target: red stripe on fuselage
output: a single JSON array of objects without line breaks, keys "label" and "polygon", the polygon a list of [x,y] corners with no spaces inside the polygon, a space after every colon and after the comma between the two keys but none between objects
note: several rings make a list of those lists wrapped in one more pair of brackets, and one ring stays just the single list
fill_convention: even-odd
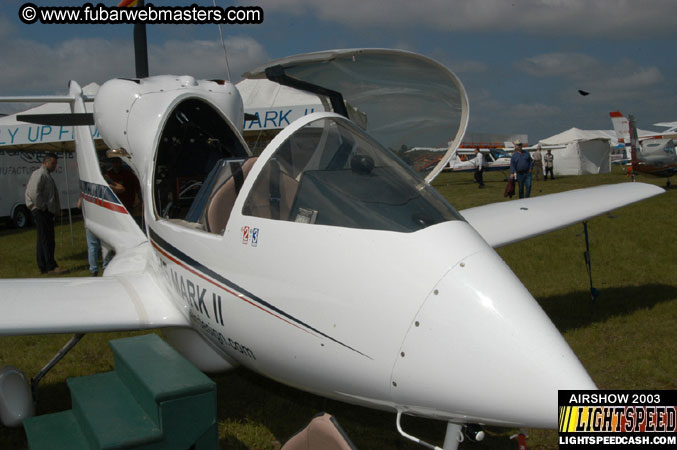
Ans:
[{"label": "red stripe on fuselage", "polygon": [[161,254],[176,264],[182,267],[197,276],[212,284],[222,290],[277,318],[307,333],[312,334],[310,331],[264,308],[260,305],[248,299],[243,295],[235,292],[207,277],[196,270],[170,255],[156,243],[151,238],[150,242]]},{"label": "red stripe on fuselage", "polygon": [[119,213],[125,214],[129,214],[125,207],[121,205],[114,203],[95,197],[82,193],[81,195],[83,199],[89,202],[105,208]]}]

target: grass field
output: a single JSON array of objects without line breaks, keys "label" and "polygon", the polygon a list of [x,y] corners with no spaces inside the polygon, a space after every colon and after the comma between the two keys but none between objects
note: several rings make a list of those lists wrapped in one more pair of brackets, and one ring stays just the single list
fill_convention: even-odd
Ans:
[{"label": "grass field", "polygon": [[[589,221],[594,282],[601,294],[594,304],[590,298],[588,277],[582,254],[585,249],[582,225],[573,226],[536,238],[499,249],[499,253],[539,302],[569,343],[600,388],[607,389],[676,389],[677,382],[677,189],[670,189],[664,194]],[[214,378],[218,385],[221,449],[276,449],[318,412],[327,411],[335,415],[359,449],[415,449],[422,448],[402,439],[395,430],[395,414],[375,411],[327,400],[289,388],[242,369]],[[93,334],[87,336],[41,381],[39,415],[71,408],[65,378],[112,370],[112,356],[106,341],[128,334]],[[0,338],[0,366],[11,364],[33,377],[70,337],[65,335]],[[485,176],[487,187],[480,190],[472,181],[472,174],[441,174],[433,184],[459,209],[503,201],[503,174],[491,173]],[[35,230],[1,229],[0,234],[0,278],[38,277],[34,253]],[[57,228],[57,261],[72,271],[66,276],[88,276],[86,246],[82,222],[75,222],[73,245],[67,223]],[[612,174],[568,177],[546,182],[535,182],[532,196],[609,183],[628,182],[619,169],[615,168]],[[441,446],[444,436],[445,423],[406,417],[403,423],[406,431]],[[486,440],[477,444],[461,444],[463,449],[516,449],[518,443],[507,438],[516,430],[489,428]],[[529,449],[557,449],[557,433],[549,430],[529,430]],[[9,429],[0,427],[0,449],[25,449],[26,443],[23,429]],[[643,177],[642,181],[664,186],[664,179]]]}]

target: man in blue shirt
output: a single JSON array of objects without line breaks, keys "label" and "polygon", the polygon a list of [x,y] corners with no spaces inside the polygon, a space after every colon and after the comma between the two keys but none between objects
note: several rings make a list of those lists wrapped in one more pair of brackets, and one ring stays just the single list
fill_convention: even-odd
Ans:
[{"label": "man in blue shirt", "polygon": [[511,158],[510,169],[511,177],[517,181],[519,188],[519,198],[529,198],[531,193],[531,180],[532,176],[533,160],[530,154],[522,149],[522,143],[519,139],[514,142],[515,151]]}]

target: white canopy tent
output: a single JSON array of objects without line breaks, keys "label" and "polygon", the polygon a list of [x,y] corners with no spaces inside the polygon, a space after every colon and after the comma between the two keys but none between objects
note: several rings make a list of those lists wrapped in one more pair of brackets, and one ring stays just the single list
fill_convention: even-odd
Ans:
[{"label": "white canopy tent", "polygon": [[[70,105],[63,103],[46,103],[15,114],[0,117],[0,146],[38,146],[42,144],[53,144],[63,142],[74,141],[73,126],[59,126],[32,124],[16,120],[16,116],[24,114],[61,114],[70,113]],[[93,96],[98,92],[99,85],[92,83],[82,88],[86,95]],[[94,126],[90,126],[91,133],[95,139],[99,138],[98,133]],[[92,112],[93,103],[89,102],[85,105],[88,112]],[[44,149],[53,151],[53,147]]]},{"label": "white canopy tent", "polygon": [[[73,126],[44,125],[29,123],[17,120],[17,115],[67,114],[71,112],[69,105],[64,103],[45,103],[18,113],[0,117],[0,173],[2,177],[0,185],[3,191],[0,201],[0,216],[5,216],[16,209],[12,205],[23,204],[25,187],[32,172],[41,165],[41,154],[49,152],[58,154],[60,159],[54,179],[58,188],[62,208],[67,208],[71,232],[71,243],[73,243],[72,219],[70,209],[75,208],[80,195],[79,178],[74,150],[74,133]],[[86,95],[94,97],[100,86],[94,82],[82,88]],[[90,132],[95,139],[101,139],[95,126],[90,126]],[[87,112],[92,112],[93,104],[89,102],[85,104]]]},{"label": "white canopy tent", "polygon": [[611,149],[610,142],[611,138],[604,131],[590,130],[582,130],[575,127],[561,133],[540,141],[541,146],[545,149],[551,149],[554,156],[554,175],[572,175],[610,173],[610,159]]},{"label": "white canopy tent", "polygon": [[250,131],[282,129],[298,118],[311,113],[325,111],[320,99],[315,95],[299,90],[284,86],[266,79],[245,79],[239,82],[236,86],[242,97],[246,114],[253,114],[256,118],[245,123],[245,132]]}]

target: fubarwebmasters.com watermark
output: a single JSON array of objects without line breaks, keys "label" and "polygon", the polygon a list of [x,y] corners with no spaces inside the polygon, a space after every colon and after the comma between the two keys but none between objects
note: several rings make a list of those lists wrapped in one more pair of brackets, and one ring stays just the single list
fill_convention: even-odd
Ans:
[{"label": "fubarwebmasters.com watermark", "polygon": [[231,6],[224,8],[213,6],[202,6],[195,4],[188,6],[156,6],[150,3],[140,7],[125,7],[107,6],[101,3],[96,4],[86,3],[81,6],[73,6],[59,7],[51,6],[39,7],[32,3],[25,3],[19,9],[18,14],[20,19],[27,24],[32,24],[38,22],[45,24],[133,24],[137,23],[158,24],[261,24],[264,19],[264,13],[262,8],[258,6]]}]

